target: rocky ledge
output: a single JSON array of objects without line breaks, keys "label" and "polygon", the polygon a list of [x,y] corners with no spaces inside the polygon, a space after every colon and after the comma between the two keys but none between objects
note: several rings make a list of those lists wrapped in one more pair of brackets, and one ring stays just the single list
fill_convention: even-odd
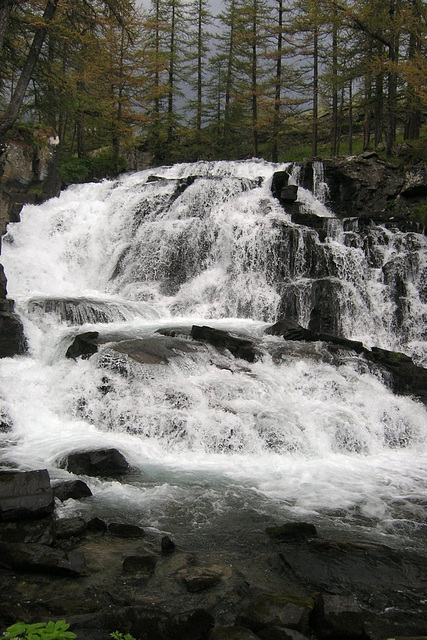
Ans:
[{"label": "rocky ledge", "polygon": [[27,472],[3,470],[0,475],[0,629],[20,620],[30,623],[48,620],[66,619],[80,640],[102,640],[118,629],[140,640],[343,640],[382,640],[392,638],[427,638],[427,605],[425,598],[427,583],[427,555],[358,541],[324,538],[312,524],[299,522],[275,523],[251,516],[251,523],[241,521],[239,531],[226,531],[219,541],[212,540],[210,544],[190,544],[147,527],[80,517],[56,518],[55,505],[61,500],[91,500],[90,491],[82,480],[63,481],[52,486],[46,469]]}]

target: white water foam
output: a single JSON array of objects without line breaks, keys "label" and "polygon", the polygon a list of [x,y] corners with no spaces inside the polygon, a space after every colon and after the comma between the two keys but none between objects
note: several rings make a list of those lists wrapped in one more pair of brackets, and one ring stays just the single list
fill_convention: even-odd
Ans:
[{"label": "white water foam", "polygon": [[[2,256],[9,283],[9,295],[16,298],[30,344],[30,355],[0,361],[2,421],[13,425],[2,433],[2,458],[24,468],[47,467],[55,478],[67,475],[57,467],[62,457],[74,449],[114,446],[122,450],[136,470],[132,480],[114,483],[89,480],[97,501],[139,513],[142,509],[161,527],[173,504],[186,505],[188,519],[200,522],[241,499],[279,517],[318,517],[333,512],[341,524],[363,522],[388,535],[409,519],[417,532],[424,526],[418,509],[427,485],[427,412],[423,405],[409,398],[394,396],[380,380],[354,361],[337,367],[325,360],[321,347],[305,355],[301,349],[274,358],[271,354],[283,344],[279,338],[263,337],[264,328],[274,320],[281,293],[270,271],[270,247],[280,240],[280,223],[290,224],[289,217],[269,195],[272,172],[279,167],[260,162],[241,163],[197,163],[135,174],[114,182],[73,187],[40,207],[25,206],[20,224],[12,225]],[[251,365],[206,347],[174,357],[168,365],[142,365],[111,351],[110,342],[137,337],[155,339],[158,328],[187,326],[205,324],[242,333],[261,341],[264,356]],[[331,239],[337,254],[343,256],[341,279],[349,278],[364,314],[370,303],[382,309],[391,304],[380,281],[371,279],[366,289],[366,263],[359,248],[349,250],[337,239]],[[41,313],[45,299],[112,310],[107,322],[95,324],[81,311],[82,327],[70,326],[57,312]],[[97,355],[88,360],[67,360],[63,356],[74,335],[88,330],[97,330],[105,343]],[[369,319],[371,335],[387,334],[375,308]],[[200,176],[175,200],[176,180]],[[398,252],[391,245],[404,243],[394,235],[388,246],[388,262]],[[147,183],[151,173],[162,179]]]}]

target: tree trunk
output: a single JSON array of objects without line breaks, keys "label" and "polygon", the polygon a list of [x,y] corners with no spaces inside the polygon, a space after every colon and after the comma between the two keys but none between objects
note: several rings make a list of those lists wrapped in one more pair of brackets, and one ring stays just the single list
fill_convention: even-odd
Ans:
[{"label": "tree trunk", "polygon": [[13,7],[15,3],[15,0],[1,0],[0,3],[0,49],[3,49],[4,40],[7,29],[10,14]]},{"label": "tree trunk", "polygon": [[314,159],[317,156],[318,150],[318,88],[319,72],[318,49],[318,36],[319,38],[318,30],[317,19],[314,26],[313,39],[313,94],[312,92],[313,100],[313,111],[312,118],[313,122],[312,133],[312,155]]},{"label": "tree trunk", "polygon": [[278,160],[279,131],[280,123],[281,97],[282,65],[283,20],[283,12],[284,14],[283,0],[278,0],[278,27],[277,50],[276,72],[275,93],[273,124],[272,162],[277,164]]},{"label": "tree trunk", "polygon": [[48,0],[43,16],[44,25],[36,29],[32,43],[13,94],[5,113],[0,119],[0,136],[4,136],[7,131],[13,126],[17,119],[29,84],[36,64],[46,37],[47,29],[46,23],[52,20],[59,0]]},{"label": "tree trunk", "polygon": [[335,157],[338,153],[338,148],[339,144],[338,139],[338,64],[338,39],[337,16],[337,2],[334,0],[333,5],[332,30],[332,120],[331,143],[331,155]]}]

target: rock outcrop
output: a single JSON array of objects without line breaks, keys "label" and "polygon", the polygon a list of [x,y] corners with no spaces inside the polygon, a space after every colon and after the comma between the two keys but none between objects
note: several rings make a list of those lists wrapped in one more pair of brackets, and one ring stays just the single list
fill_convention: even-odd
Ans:
[{"label": "rock outcrop", "polygon": [[[19,222],[22,206],[27,203],[38,204],[54,196],[58,195],[61,188],[61,179],[56,168],[55,150],[57,141],[47,135],[40,137],[37,144],[22,142],[1,143],[0,148],[0,254],[1,252],[1,237],[6,233],[7,223],[12,222]],[[23,326],[19,318],[14,312],[14,302],[6,298],[7,294],[7,281],[1,264],[0,267],[0,357],[11,357],[25,352],[26,348]]]}]

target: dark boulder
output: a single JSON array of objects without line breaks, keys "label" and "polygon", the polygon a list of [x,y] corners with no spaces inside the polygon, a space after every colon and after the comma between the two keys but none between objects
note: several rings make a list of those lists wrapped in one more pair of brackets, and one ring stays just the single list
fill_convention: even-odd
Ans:
[{"label": "dark boulder", "polygon": [[258,640],[260,636],[256,635],[250,630],[240,626],[225,627],[217,626],[213,628],[208,637],[208,640]]},{"label": "dark boulder", "polygon": [[286,340],[293,340],[313,342],[317,341],[321,341],[338,345],[343,348],[355,351],[357,353],[362,353],[365,349],[363,343],[345,338],[325,333],[318,332],[303,327],[293,320],[288,318],[283,318],[273,325],[266,329],[266,333],[272,335],[281,335]]},{"label": "dark boulder", "polygon": [[234,357],[243,359],[249,362],[254,362],[257,356],[257,352],[253,342],[245,338],[235,336],[226,331],[215,329],[210,327],[193,325],[191,332],[191,337],[196,340],[207,342],[218,349],[227,349]]},{"label": "dark boulder", "polygon": [[307,538],[317,537],[317,532],[316,528],[312,523],[298,522],[291,522],[283,525],[266,528],[266,533],[273,539],[277,541],[296,540],[303,540]]},{"label": "dark boulder", "polygon": [[25,338],[23,326],[21,321],[17,315],[7,309],[13,306],[10,300],[0,301],[0,357],[2,358],[11,357],[25,353],[27,349],[27,343]]},{"label": "dark boulder", "polygon": [[99,336],[98,332],[87,332],[76,336],[73,342],[66,351],[65,357],[75,359],[79,357],[86,359],[98,351],[98,340]]},{"label": "dark boulder", "polygon": [[80,537],[86,532],[87,528],[87,523],[83,518],[76,516],[77,517],[61,518],[55,521],[55,525],[56,537],[59,539],[66,539]]},{"label": "dark boulder", "polygon": [[339,595],[325,594],[320,594],[316,601],[316,603],[311,620],[311,624],[320,639],[337,640],[366,640],[365,626],[367,622],[371,617],[370,613],[355,602],[354,598]]},{"label": "dark boulder", "polygon": [[33,543],[29,544],[13,543],[9,544],[0,541],[0,565],[7,568],[15,570],[41,573],[54,574],[73,577],[78,577],[85,574],[85,559],[82,553],[75,551],[67,553],[60,550],[52,548],[46,545]]},{"label": "dark boulder", "polygon": [[25,518],[36,518],[43,517],[52,513],[54,509],[54,500],[53,493],[48,472],[46,470],[22,471],[6,471],[0,471],[0,521],[7,521]]},{"label": "dark boulder", "polygon": [[53,486],[53,493],[56,498],[63,502],[69,499],[79,500],[83,498],[92,496],[92,492],[86,483],[81,480],[73,480],[69,481],[64,481],[57,484]]},{"label": "dark boulder", "polygon": [[0,540],[4,542],[23,543],[37,543],[47,545],[51,545],[55,542],[56,536],[53,517],[49,516],[35,520],[19,520],[0,523]]},{"label": "dark boulder", "polygon": [[387,371],[391,376],[393,391],[398,394],[408,395],[414,395],[420,398],[423,402],[427,403],[427,369],[416,365],[408,355],[400,353],[386,350],[375,347],[370,350],[364,349],[365,357]]},{"label": "dark boulder", "polygon": [[61,461],[60,466],[77,475],[85,475],[99,477],[114,477],[123,475],[129,472],[130,466],[123,454],[116,449],[99,449],[87,451],[78,451],[70,453]]},{"label": "dark boulder", "polygon": [[127,538],[141,538],[145,536],[145,530],[142,528],[136,525],[125,523],[119,523],[113,522],[108,525],[107,530],[109,533],[118,537]]},{"label": "dark boulder", "polygon": [[314,601],[310,598],[301,598],[292,596],[273,594],[262,594],[255,597],[241,610],[236,619],[236,624],[240,625],[253,631],[257,634],[264,629],[271,627],[283,627],[293,629],[303,633],[308,629],[310,616],[314,606]]}]

